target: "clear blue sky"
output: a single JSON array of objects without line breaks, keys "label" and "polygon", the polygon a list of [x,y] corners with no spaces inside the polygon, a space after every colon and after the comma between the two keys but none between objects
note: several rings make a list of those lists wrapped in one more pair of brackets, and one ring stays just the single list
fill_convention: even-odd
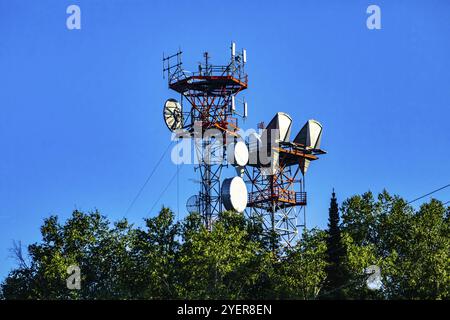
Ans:
[{"label": "clear blue sky", "polygon": [[[335,188],[340,201],[351,195],[371,190],[377,193],[384,188],[411,199],[450,182],[450,136],[449,132],[450,96],[450,1],[425,0],[419,1],[238,1],[176,1],[120,0],[0,0],[0,279],[5,276],[15,262],[8,257],[13,238],[27,244],[40,240],[39,228],[44,218],[56,213],[65,220],[73,209],[90,210],[97,208],[112,220],[122,218],[128,206],[168,143],[170,135],[162,120],[162,105],[168,97],[178,97],[168,90],[161,71],[162,52],[174,52],[181,46],[187,68],[194,69],[203,51],[209,50],[213,63],[221,64],[228,59],[230,41],[234,40],[248,51],[249,89],[244,93],[249,105],[249,117],[244,126],[250,128],[260,121],[269,121],[276,111],[285,111],[293,117],[296,132],[309,117],[320,120],[324,124],[323,147],[330,153],[311,166],[307,176],[309,226],[325,227],[331,189]],[[139,225],[143,217],[156,214],[149,211],[175,167],[168,156],[127,217]],[[184,203],[196,190],[196,185],[187,179],[197,177],[190,165],[181,168],[180,216],[184,216]],[[80,5],[82,14],[82,30],[69,31],[66,27],[66,8],[72,4]],[[382,30],[366,29],[366,9],[371,3],[381,6]],[[177,209],[175,182],[157,205],[165,204]],[[450,201],[450,189],[434,194],[439,200]]]}]

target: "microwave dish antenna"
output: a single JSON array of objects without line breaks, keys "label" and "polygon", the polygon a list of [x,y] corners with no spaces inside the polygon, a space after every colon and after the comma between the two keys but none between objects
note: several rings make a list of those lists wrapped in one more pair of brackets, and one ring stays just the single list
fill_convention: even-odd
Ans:
[{"label": "microwave dish antenna", "polygon": [[168,99],[165,103],[164,105],[163,112],[164,121],[169,130],[173,132],[182,129],[183,125],[183,116],[181,104],[175,99]]},{"label": "microwave dish antenna", "polygon": [[247,188],[245,182],[240,176],[236,176],[232,178],[228,178],[223,181],[222,188],[222,199],[224,206],[226,210],[232,210],[241,213],[245,210],[247,206],[248,196]]}]

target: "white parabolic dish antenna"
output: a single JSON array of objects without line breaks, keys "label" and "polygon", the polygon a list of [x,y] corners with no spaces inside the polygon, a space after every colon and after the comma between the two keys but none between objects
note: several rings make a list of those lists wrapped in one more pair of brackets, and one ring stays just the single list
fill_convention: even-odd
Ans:
[{"label": "white parabolic dish antenna", "polygon": [[222,186],[221,197],[222,195],[222,201],[224,205],[226,210],[233,210],[239,213],[243,212],[247,206],[247,200],[248,194],[246,185],[243,179],[237,176],[238,177],[229,178],[224,180]]},{"label": "white parabolic dish antenna", "polygon": [[238,141],[228,149],[232,152],[231,155],[233,158],[233,165],[242,167],[247,165],[249,158],[249,153],[248,149],[246,145],[243,141]]},{"label": "white parabolic dish antenna", "polygon": [[183,118],[182,109],[180,104],[177,100],[173,99],[168,99],[165,103],[163,112],[164,120],[169,130],[174,131],[175,131],[182,128],[183,124]]}]

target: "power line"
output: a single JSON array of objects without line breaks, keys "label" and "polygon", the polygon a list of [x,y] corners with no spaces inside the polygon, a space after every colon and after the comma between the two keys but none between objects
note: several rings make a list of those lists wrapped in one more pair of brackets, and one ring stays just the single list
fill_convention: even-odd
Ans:
[{"label": "power line", "polygon": [[[338,287],[326,292],[320,293],[315,297],[316,299],[323,296],[344,288],[357,282],[361,282],[361,279],[354,279],[349,281],[348,281],[344,284]],[[450,184],[448,184],[444,186],[434,190],[426,194],[416,198],[406,203],[409,204],[435,193],[444,189],[450,186]],[[327,254],[334,253],[338,250],[337,249],[333,250],[329,251],[327,250],[323,253]],[[450,203],[450,201],[446,201],[448,202],[443,203],[443,205]]]},{"label": "power line", "polygon": [[165,150],[156,164],[153,168],[149,175],[132,201],[129,206],[125,213],[126,216],[134,205],[137,200],[140,196],[143,191],[155,172],[156,172],[156,170],[164,158],[173,142],[174,141],[170,141],[168,145]]},{"label": "power line", "polygon": [[430,195],[446,188],[450,186],[450,184],[448,184],[444,186],[430,192],[426,194],[415,199],[408,202],[406,203],[409,204],[421,199]]},{"label": "power line", "polygon": [[354,284],[358,282],[361,282],[361,279],[357,278],[356,279],[350,280],[348,281],[344,284],[336,288],[332,289],[328,291],[323,292],[316,295],[315,298],[316,299],[323,296],[327,295],[331,293],[333,293],[338,290],[342,289],[350,285]]},{"label": "power line", "polygon": [[[444,186],[434,190],[428,193],[410,201],[406,203],[407,205],[412,203],[423,198],[435,193],[446,188],[450,186],[450,184],[448,184]],[[335,250],[326,251],[327,254],[334,253],[339,249],[337,249]],[[394,204],[395,203],[391,203],[388,207],[388,208],[392,208]],[[444,203],[442,204],[444,205],[449,204],[450,202],[450,200]]]},{"label": "power line", "polygon": [[149,212],[151,213],[157,204],[158,204],[162,197],[165,193],[171,184],[178,175],[178,173],[181,168],[181,166],[178,166],[176,171],[174,175],[171,178],[165,187],[159,195],[157,199],[151,208]]},{"label": "power line", "polygon": [[[178,159],[177,160],[177,183],[176,181],[177,187],[177,220],[179,220],[179,173],[179,164],[180,166]],[[177,144],[177,157],[179,157],[179,144]]]}]

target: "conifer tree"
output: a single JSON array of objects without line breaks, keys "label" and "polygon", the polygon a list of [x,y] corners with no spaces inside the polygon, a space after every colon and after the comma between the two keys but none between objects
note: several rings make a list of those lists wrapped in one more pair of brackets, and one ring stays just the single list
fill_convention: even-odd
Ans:
[{"label": "conifer tree", "polygon": [[345,285],[349,279],[345,261],[346,254],[341,235],[340,224],[339,210],[335,193],[333,188],[333,191],[329,211],[329,218],[326,242],[327,243],[326,258],[326,278],[323,286],[322,291],[318,296],[325,299],[346,299],[345,289]]}]

